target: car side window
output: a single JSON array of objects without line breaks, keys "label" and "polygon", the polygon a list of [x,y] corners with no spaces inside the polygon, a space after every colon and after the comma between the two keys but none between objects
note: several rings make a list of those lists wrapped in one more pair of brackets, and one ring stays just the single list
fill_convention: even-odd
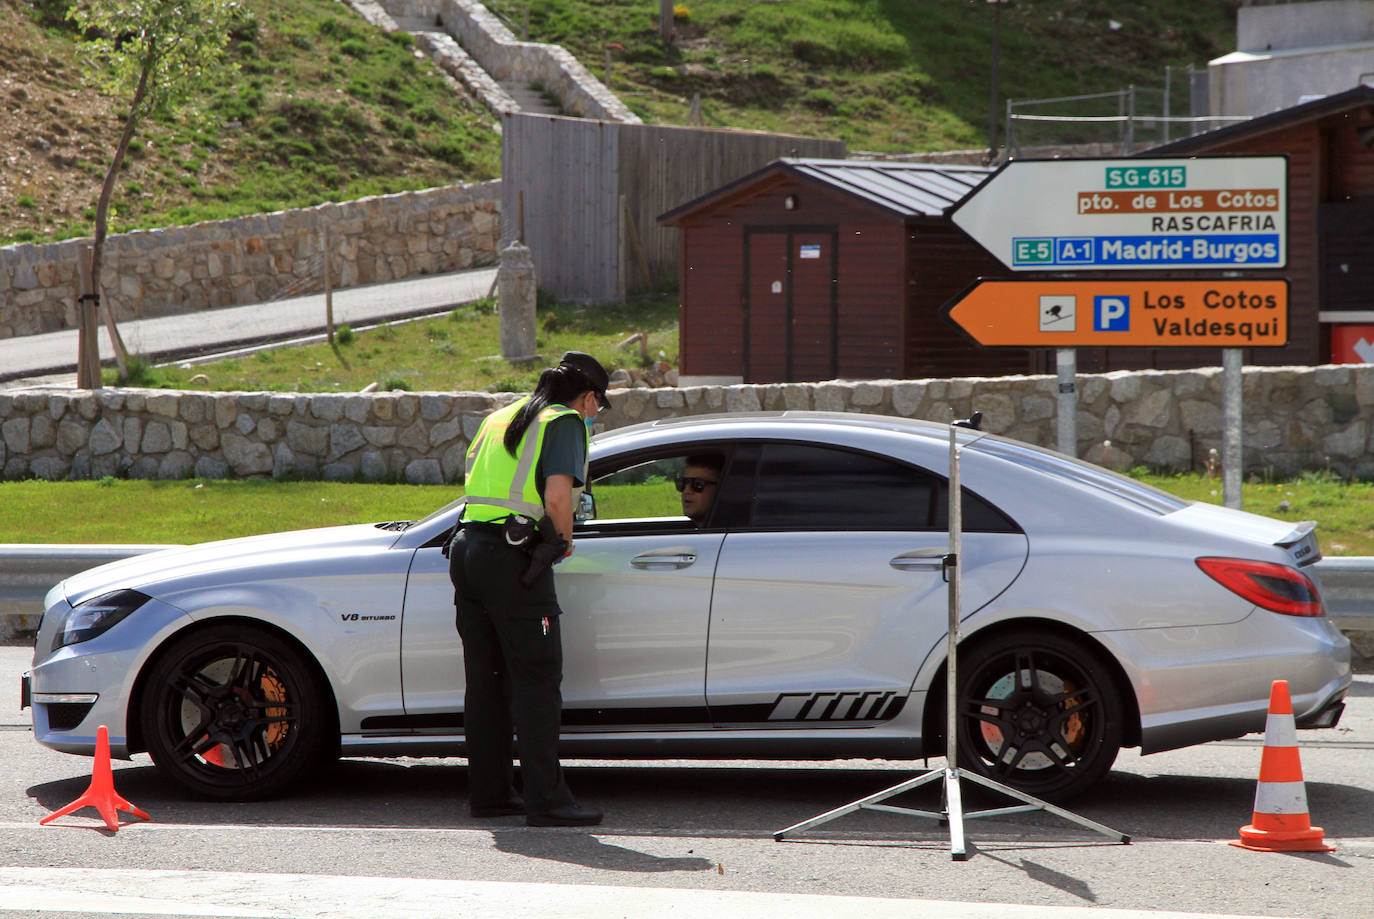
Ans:
[{"label": "car side window", "polygon": [[[765,529],[840,530],[947,530],[947,484],[945,478],[925,470],[869,454],[803,444],[775,443],[763,445],[759,461],[750,526]],[[1016,531],[1015,524],[965,488],[963,509],[965,530]]]},{"label": "car side window", "polygon": [[644,457],[610,470],[596,470],[589,491],[592,496],[581,519],[588,524],[616,521],[656,521],[669,526],[677,525],[704,528],[710,524],[722,483],[726,456],[722,449],[708,449],[657,457]]},{"label": "car side window", "polygon": [[638,463],[594,478],[589,490],[595,499],[596,520],[681,516],[681,511],[674,483],[681,471],[682,457],[670,457]]}]

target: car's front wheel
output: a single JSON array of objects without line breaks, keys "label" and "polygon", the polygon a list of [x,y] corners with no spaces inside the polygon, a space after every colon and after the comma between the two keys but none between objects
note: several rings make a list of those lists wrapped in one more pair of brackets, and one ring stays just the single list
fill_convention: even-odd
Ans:
[{"label": "car's front wheel", "polygon": [[1099,653],[1082,642],[1054,634],[1018,629],[976,644],[959,655],[960,714],[958,743],[960,766],[1037,797],[1062,801],[1080,794],[1110,771],[1123,738],[1123,708],[1116,680]]},{"label": "car's front wheel", "polygon": [[328,752],[337,724],[315,672],[295,647],[267,631],[240,624],[223,624],[201,629],[177,639],[159,656],[147,681],[139,712],[148,751],[161,774],[193,795],[219,800],[247,800],[273,796],[300,778]]}]

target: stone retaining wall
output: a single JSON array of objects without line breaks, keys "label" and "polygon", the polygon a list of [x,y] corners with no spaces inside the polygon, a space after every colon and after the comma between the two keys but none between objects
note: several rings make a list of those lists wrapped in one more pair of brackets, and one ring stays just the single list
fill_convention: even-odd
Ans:
[{"label": "stone retaining wall", "polygon": [[[500,181],[492,181],[375,197],[216,222],[111,235],[105,246],[105,295],[117,319],[144,318],[267,301],[285,293],[300,294],[322,289],[321,228],[329,227],[332,278],[335,289],[496,263],[500,229]],[[46,244],[21,244],[0,248],[0,339],[77,327],[77,257],[92,241],[84,238]]]},{"label": "stone retaining wall", "polygon": [[498,81],[516,81],[529,85],[538,84],[554,94],[567,114],[590,119],[639,124],[641,120],[565,48],[555,45],[521,41],[487,8],[474,0],[379,0],[391,15],[400,18],[439,18],[445,28],[483,69]]},{"label": "stone retaining wall", "polygon": [[[485,414],[517,397],[512,394],[462,393],[299,394],[186,392],[108,389],[97,392],[41,389],[0,393],[0,467],[5,478],[86,479],[110,475],[149,478],[313,477],[439,483],[459,480],[467,445]],[[982,410],[985,430],[1044,445],[1054,446],[1057,381],[1052,375],[985,379],[843,382],[613,390],[604,427],[615,427],[673,416],[758,410],[807,409],[877,413],[946,422]],[[1244,472],[1285,477],[1306,469],[1330,469],[1340,475],[1374,479],[1374,365],[1345,365],[1310,368],[1247,368],[1244,374]],[[1211,450],[1221,448],[1221,370],[1209,369],[1165,372],[1125,372],[1079,376],[1078,453],[1086,459],[1122,469],[1140,465],[1177,470],[1204,467]]]}]

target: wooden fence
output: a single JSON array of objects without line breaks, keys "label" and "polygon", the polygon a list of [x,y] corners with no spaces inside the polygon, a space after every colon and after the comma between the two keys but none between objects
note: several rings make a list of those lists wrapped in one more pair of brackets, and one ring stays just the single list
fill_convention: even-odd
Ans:
[{"label": "wooden fence", "polygon": [[503,117],[502,246],[521,234],[534,256],[538,285],[561,298],[594,302],[614,300],[676,278],[678,266],[678,230],[657,226],[658,215],[712,191],[783,156],[844,158],[846,149],[841,141],[731,130],[620,123],[514,113]]}]

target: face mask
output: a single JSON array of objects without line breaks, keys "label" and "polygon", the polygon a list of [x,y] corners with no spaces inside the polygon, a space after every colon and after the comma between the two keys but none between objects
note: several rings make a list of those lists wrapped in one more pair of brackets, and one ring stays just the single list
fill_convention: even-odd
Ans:
[{"label": "face mask", "polygon": [[593,414],[593,416],[585,419],[585,424],[588,432],[591,432],[597,416]]}]

